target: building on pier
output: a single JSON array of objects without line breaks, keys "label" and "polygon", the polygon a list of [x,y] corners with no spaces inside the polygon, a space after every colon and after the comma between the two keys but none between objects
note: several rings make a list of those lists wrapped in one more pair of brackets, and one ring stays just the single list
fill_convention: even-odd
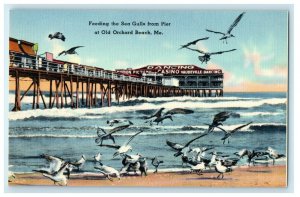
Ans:
[{"label": "building on pier", "polygon": [[223,95],[223,77],[224,75],[221,69],[206,69],[193,65],[150,65],[135,69],[125,69],[121,70],[121,69],[116,70],[117,72],[147,77],[162,83],[168,79],[170,79],[166,81],[170,81],[173,79],[178,79],[178,87],[182,89],[201,90],[206,93],[211,94],[210,92],[214,90],[217,95]]}]

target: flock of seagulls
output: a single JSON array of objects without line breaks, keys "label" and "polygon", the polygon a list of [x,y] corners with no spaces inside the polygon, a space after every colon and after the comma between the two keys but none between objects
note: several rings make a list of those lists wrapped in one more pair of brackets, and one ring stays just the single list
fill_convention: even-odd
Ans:
[{"label": "flock of seagulls", "polygon": [[[198,60],[199,59],[201,63],[206,63],[211,60],[211,55],[216,55],[225,53],[235,51],[236,49],[227,50],[215,52],[206,52],[202,50],[190,48],[189,46],[194,45],[195,45],[200,41],[209,39],[209,37],[204,37],[190,42],[186,44],[182,45],[180,49],[181,49],[185,48],[199,53],[203,55],[198,56]],[[227,44],[227,39],[235,36],[231,33],[232,31],[237,25],[245,14],[245,12],[243,12],[236,18],[225,33],[217,31],[206,29],[207,32],[218,34],[220,34],[223,36],[219,39],[221,40]]]},{"label": "flock of seagulls", "polygon": [[185,144],[176,143],[166,140],[166,144],[170,147],[175,151],[174,157],[181,157],[182,166],[186,165],[190,167],[191,172],[195,172],[200,175],[202,175],[203,171],[208,168],[213,168],[220,174],[215,178],[220,179],[224,179],[224,173],[233,172],[233,167],[237,165],[240,159],[247,157],[247,160],[249,167],[251,163],[254,165],[260,163],[268,165],[269,159],[273,159],[273,166],[275,163],[276,159],[285,157],[285,154],[280,154],[275,150],[273,148],[269,147],[265,150],[260,151],[256,150],[251,150],[243,149],[230,155],[225,155],[224,153],[220,152],[213,151],[208,154],[207,155],[207,151],[214,149],[216,147],[211,146],[207,146],[192,148],[191,144],[195,141],[209,135],[214,132],[216,128],[220,129],[225,134],[221,139],[224,145],[227,139],[229,144],[229,139],[234,133],[239,131],[243,128],[251,124],[252,122],[247,123],[235,128],[231,131],[227,131],[221,127],[226,120],[232,116],[234,116],[234,113],[228,112],[220,112],[214,116],[213,120],[211,124],[205,124],[209,126],[208,127],[207,131],[200,135],[192,139]]},{"label": "flock of seagulls", "polygon": [[[75,54],[79,55],[78,54],[76,51],[76,49],[83,47],[85,46],[76,46],[74,47],[73,47],[67,50],[62,51],[57,55],[60,56],[64,54],[65,55],[71,55]],[[52,34],[49,34],[48,38],[49,36],[50,40],[55,39],[61,40],[64,41],[66,40],[65,35],[64,37],[63,33],[59,32],[56,32]]]},{"label": "flock of seagulls", "polygon": [[[280,155],[277,151],[270,147],[263,151],[243,149],[231,154],[226,154],[216,151],[214,146],[205,146],[191,147],[192,143],[209,135],[215,132],[216,128],[222,131],[224,135],[221,139],[224,145],[226,139],[232,137],[232,134],[251,124],[252,122],[242,125],[228,132],[222,128],[225,121],[230,117],[234,117],[234,113],[224,111],[214,115],[213,120],[211,124],[206,124],[208,127],[205,132],[185,143],[179,143],[166,140],[166,145],[170,147],[175,152],[173,157],[180,157],[183,167],[189,167],[191,173],[195,173],[199,175],[214,169],[218,174],[217,179],[223,179],[225,173],[231,173],[240,160],[246,157],[248,165],[254,165],[259,163],[268,165],[269,159],[273,159],[274,166],[276,159],[285,157],[284,153]],[[115,137],[115,133],[122,131],[133,125],[132,122],[126,119],[113,119],[106,122],[111,127],[115,126],[114,128],[105,130],[101,128],[97,128],[97,137],[94,142],[101,148],[107,148],[114,149],[111,159],[120,159],[122,166],[120,170],[104,164],[101,152],[97,153],[93,158],[95,164],[94,168],[102,177],[112,182],[115,178],[120,180],[122,176],[134,173],[134,175],[147,176],[149,168],[147,160],[149,160],[154,169],[153,173],[158,173],[159,166],[164,163],[160,156],[146,156],[140,153],[132,154],[134,148],[130,143],[144,131],[141,129],[130,137],[126,142],[121,145],[116,143]],[[45,177],[53,181],[54,185],[66,185],[73,170],[82,171],[87,160],[83,154],[77,161],[69,161],[60,157],[44,154],[40,156],[48,162],[48,166],[41,168],[32,171],[41,173]],[[151,120],[155,120],[160,117],[167,116],[173,116],[177,114],[192,114],[193,110],[178,108],[171,109],[163,113],[166,108],[161,108],[152,114],[141,118]],[[111,140],[113,143],[103,143],[104,140]]]}]

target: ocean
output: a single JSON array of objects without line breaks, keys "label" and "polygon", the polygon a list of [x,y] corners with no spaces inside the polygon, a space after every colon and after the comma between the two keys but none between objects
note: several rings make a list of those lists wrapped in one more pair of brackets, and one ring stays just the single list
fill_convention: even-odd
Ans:
[{"label": "ocean", "polygon": [[[192,142],[191,147],[214,146],[214,150],[233,155],[233,153],[245,148],[252,150],[265,150],[270,146],[282,154],[286,154],[287,125],[287,93],[225,93],[224,97],[214,97],[208,98],[198,97],[186,97],[145,98],[141,97],[123,101],[118,106],[114,101],[111,107],[86,109],[86,108],[73,109],[69,108],[59,109],[45,109],[31,110],[32,97],[26,96],[22,101],[22,111],[16,112],[9,112],[9,159],[10,171],[17,172],[31,172],[46,165],[46,161],[40,158],[40,154],[48,154],[58,156],[73,161],[80,159],[81,155],[85,155],[87,161],[82,171],[87,172],[95,172],[93,158],[98,152],[102,153],[102,163],[118,169],[122,168],[121,157],[111,158],[115,150],[110,148],[97,146],[95,142],[97,128],[112,129],[106,122],[112,119],[127,119],[134,123],[129,128],[115,134],[116,144],[123,144],[134,134],[141,129],[145,131],[134,138],[131,143],[133,150],[129,154],[140,154],[146,157],[158,156],[164,162],[159,168],[166,170],[182,168],[180,157],[173,157],[174,152],[166,144],[166,140],[183,144],[205,132],[213,119],[214,115],[222,111],[234,112],[237,116],[231,117],[224,122],[224,129],[229,130],[252,121],[254,123],[238,132],[234,133],[229,143],[223,144],[221,140],[223,132],[217,129],[211,134]],[[173,108],[193,109],[194,113],[185,115],[177,114],[173,116],[173,121],[165,120],[162,125],[156,125],[150,126],[142,117],[149,115],[163,106],[166,111]],[[14,94],[9,92],[10,110],[13,108]],[[241,159],[238,165],[246,165],[246,159]],[[276,164],[286,164],[285,158]],[[151,162],[149,159],[148,164],[152,170]],[[110,140],[103,143],[112,143]]]}]

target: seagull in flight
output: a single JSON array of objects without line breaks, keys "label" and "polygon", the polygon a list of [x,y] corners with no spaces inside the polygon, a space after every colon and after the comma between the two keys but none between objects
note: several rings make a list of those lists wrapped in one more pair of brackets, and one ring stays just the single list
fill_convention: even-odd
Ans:
[{"label": "seagull in flight", "polygon": [[131,125],[132,125],[134,124],[130,121],[126,119],[115,119],[111,120],[107,120],[107,124],[110,124],[108,125],[112,127],[114,124],[127,123]]},{"label": "seagull in flight", "polygon": [[58,55],[58,56],[63,55],[61,54],[68,55],[77,54],[78,56],[78,53],[76,51],[77,48],[83,47],[85,46],[78,46],[74,47],[73,47],[65,51],[60,52]]},{"label": "seagull in flight", "polygon": [[178,143],[174,143],[167,140],[166,141],[167,145],[171,147],[172,148],[178,152],[174,154],[175,157],[179,157],[178,156],[186,153],[191,151],[191,148],[189,146],[191,143],[198,139],[203,137],[207,135],[207,133],[205,133],[191,140],[184,145]]},{"label": "seagull in flight", "polygon": [[239,22],[245,13],[246,12],[244,12],[240,14],[231,25],[227,31],[226,33],[215,31],[211,31],[213,30],[206,29],[206,31],[213,33],[224,35],[219,39],[225,41],[227,45],[227,39],[232,37],[236,37],[235,36],[231,34],[231,32],[233,29]]},{"label": "seagull in flight", "polygon": [[111,135],[117,132],[121,131],[129,127],[130,125],[130,124],[128,125],[124,125],[116,127],[110,130],[105,130],[101,128],[98,128],[97,131],[98,138],[94,141],[98,144],[102,145],[103,140],[106,140],[111,139],[115,145],[115,140],[113,136]]},{"label": "seagull in flight", "polygon": [[64,37],[63,33],[59,32],[57,32],[53,34],[49,34],[49,36],[48,36],[51,40],[54,39],[59,39],[63,41],[65,41],[65,35]]},{"label": "seagull in flight", "polygon": [[154,117],[156,117],[157,118],[162,116],[162,111],[166,108],[160,108],[160,109],[153,113],[152,115],[144,117],[144,119],[150,119]]},{"label": "seagull in flight", "polygon": [[229,144],[229,139],[232,135],[234,133],[247,126],[253,122],[248,122],[250,123],[245,124],[234,129],[230,131],[227,131],[222,128],[218,126],[216,127],[218,128],[224,132],[225,134],[223,138],[220,140],[223,140],[223,145],[225,142],[227,138]]},{"label": "seagull in flight", "polygon": [[187,49],[198,52],[199,53],[203,54],[203,56],[198,56],[198,57],[201,62],[202,63],[206,63],[211,59],[210,56],[212,55],[216,55],[224,53],[229,52],[235,51],[237,49],[225,50],[227,51],[211,52],[205,52],[201,50],[197,49],[193,49],[188,47],[186,47]]},{"label": "seagull in flight", "polygon": [[157,126],[160,122],[162,124],[164,119],[169,119],[173,121],[172,115],[173,116],[175,114],[190,114],[195,112],[192,110],[180,108],[176,108],[166,111],[168,112],[163,113],[163,110],[166,108],[161,108],[158,110],[153,114],[149,116],[143,118],[146,119],[156,118],[149,121],[144,122],[146,123],[150,122],[150,126],[154,125],[153,124],[153,122],[157,123]]},{"label": "seagull in flight", "polygon": [[111,148],[117,149],[117,151],[113,154],[113,158],[119,155],[123,155],[130,150],[131,151],[132,151],[132,147],[129,144],[137,135],[143,132],[144,131],[139,131],[141,132],[138,132],[129,138],[129,140],[121,146],[120,145],[112,144],[114,145],[103,144],[97,145],[100,146],[105,146]]},{"label": "seagull in flight", "polygon": [[210,124],[205,124],[209,126],[208,131],[206,132],[210,133],[213,132],[216,127],[222,125],[223,127],[223,122],[227,120],[231,115],[231,113],[229,112],[223,111],[225,112],[221,112],[215,115],[212,123]]},{"label": "seagull in flight", "polygon": [[185,48],[191,45],[196,45],[196,43],[202,40],[206,40],[210,38],[208,37],[204,37],[206,38],[201,38],[190,42],[186,44],[181,46],[182,47],[178,49],[180,49]]},{"label": "seagull in flight", "polygon": [[64,176],[64,171],[69,167],[69,163],[65,163],[58,171],[52,174],[44,173],[43,172],[43,176],[44,176],[50,179],[54,182],[55,186],[57,184],[61,186],[65,185],[66,187],[67,185],[67,179],[65,175]]},{"label": "seagull in flight", "polygon": [[65,162],[62,158],[57,157],[46,154],[42,154],[41,157],[42,158],[47,159],[45,160],[49,162],[49,167],[47,168],[42,168],[35,170],[32,171],[36,172],[51,174],[56,173],[62,166]]}]

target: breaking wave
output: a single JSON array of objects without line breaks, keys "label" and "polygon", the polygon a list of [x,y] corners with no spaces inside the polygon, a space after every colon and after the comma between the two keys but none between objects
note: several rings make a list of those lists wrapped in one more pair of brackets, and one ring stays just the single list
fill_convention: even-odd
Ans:
[{"label": "breaking wave", "polygon": [[[131,106],[116,106],[100,108],[88,109],[82,108],[74,110],[70,108],[60,109],[55,108],[51,109],[43,109],[31,110],[15,112],[9,112],[9,120],[27,120],[34,119],[41,116],[43,121],[48,119],[45,117],[56,117],[50,120],[66,118],[74,117],[84,119],[96,119],[101,118],[101,115],[112,113],[129,112],[133,111],[152,110],[156,110],[162,107],[164,107],[166,110],[174,108],[174,106],[180,106],[181,108],[198,109],[214,109],[218,108],[223,109],[244,108],[248,108],[257,107],[265,104],[272,105],[284,104],[286,102],[286,98],[272,98],[268,99],[250,100],[245,100],[225,101],[213,103],[208,103],[200,101],[199,102],[191,101],[182,102],[180,101],[174,101],[162,104],[146,103],[142,103],[134,106],[134,108]],[[156,99],[161,99],[160,97]]]}]

